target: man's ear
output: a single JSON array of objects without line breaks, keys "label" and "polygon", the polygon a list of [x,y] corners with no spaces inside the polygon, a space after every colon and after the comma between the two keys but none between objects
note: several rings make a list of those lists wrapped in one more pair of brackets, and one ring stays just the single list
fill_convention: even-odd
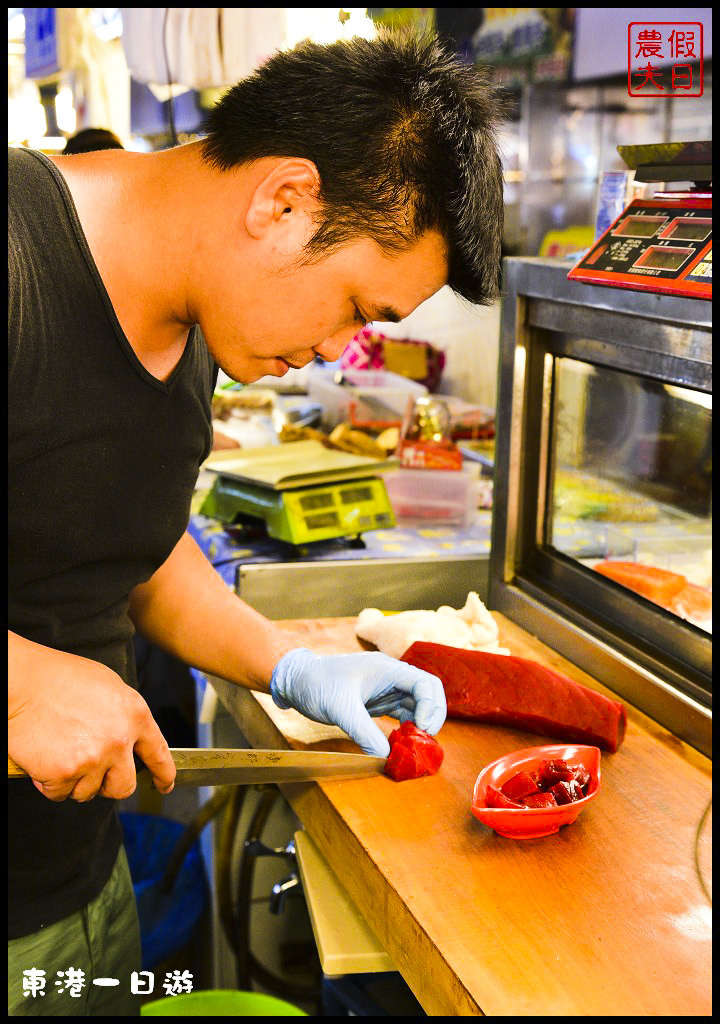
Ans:
[{"label": "man's ear", "polygon": [[287,158],[279,161],[257,186],[251,198],[245,218],[246,229],[252,238],[259,239],[294,216],[299,228],[308,221],[319,205],[317,197],[320,186],[319,172],[313,162],[300,158]]}]

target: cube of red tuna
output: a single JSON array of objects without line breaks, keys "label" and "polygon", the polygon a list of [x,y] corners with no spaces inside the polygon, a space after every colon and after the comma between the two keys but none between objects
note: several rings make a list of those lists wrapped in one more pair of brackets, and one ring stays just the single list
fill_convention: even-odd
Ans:
[{"label": "cube of red tuna", "polygon": [[419,767],[417,755],[399,743],[395,743],[390,752],[385,765],[385,774],[394,780],[398,782],[416,778],[425,773]]},{"label": "cube of red tuna", "polygon": [[551,792],[537,792],[524,797],[519,801],[525,806],[531,809],[548,808],[557,806],[557,801]]},{"label": "cube of red tuna", "polygon": [[516,801],[523,797],[539,791],[540,787],[529,772],[522,771],[517,773],[503,784],[501,788],[502,793],[509,798]]},{"label": "cube of red tuna", "polygon": [[486,806],[496,808],[525,809],[524,805],[518,803],[504,795],[502,791],[490,784],[487,784],[485,795]]},{"label": "cube of red tuna", "polygon": [[585,765],[581,764],[575,764],[570,766],[574,771],[574,779],[586,794],[588,785],[591,779],[591,773]]},{"label": "cube of red tuna", "polygon": [[583,799],[584,795],[583,791],[577,782],[573,779],[564,781],[555,784],[549,791],[555,798],[558,805],[562,805]]},{"label": "cube of red tuna", "polygon": [[436,774],[443,760],[443,752],[437,740],[432,736],[416,727],[414,723],[407,721],[390,733],[389,740],[391,750],[386,763],[385,774],[397,781],[403,781]]},{"label": "cube of red tuna", "polygon": [[575,777],[575,768],[562,759],[550,759],[542,762],[539,770],[543,788],[549,788],[558,782],[570,780]]}]

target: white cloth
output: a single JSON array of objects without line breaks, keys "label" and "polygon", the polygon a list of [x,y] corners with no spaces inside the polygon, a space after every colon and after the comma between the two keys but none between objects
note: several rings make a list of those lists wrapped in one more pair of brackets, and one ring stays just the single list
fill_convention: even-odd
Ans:
[{"label": "white cloth", "polygon": [[367,608],[360,612],[355,628],[356,635],[372,643],[384,654],[400,659],[413,643],[420,641],[429,642],[460,648],[509,655],[510,651],[499,646],[497,624],[475,591],[470,592],[463,609],[457,610],[443,605],[435,611],[425,610],[406,611],[385,616],[379,609]]}]

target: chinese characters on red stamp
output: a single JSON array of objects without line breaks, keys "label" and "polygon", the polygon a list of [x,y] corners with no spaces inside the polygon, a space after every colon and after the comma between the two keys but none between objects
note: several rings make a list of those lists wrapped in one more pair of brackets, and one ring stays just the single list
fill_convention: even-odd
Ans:
[{"label": "chinese characters on red stamp", "polygon": [[628,92],[630,96],[666,95],[676,97],[697,97],[703,95],[703,25],[698,22],[631,22],[628,26]]}]

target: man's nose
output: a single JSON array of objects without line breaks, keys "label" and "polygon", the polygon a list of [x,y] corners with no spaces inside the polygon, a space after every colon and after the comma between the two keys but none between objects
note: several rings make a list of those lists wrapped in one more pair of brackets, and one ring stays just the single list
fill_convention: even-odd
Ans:
[{"label": "man's nose", "polygon": [[338,332],[315,347],[315,351],[325,362],[333,362],[339,358],[358,332],[358,327],[344,329]]},{"label": "man's nose", "polygon": [[355,325],[353,326],[344,328],[325,340],[322,345],[315,345],[315,352],[323,359],[327,362],[333,362],[340,357],[357,333],[362,330]]}]

